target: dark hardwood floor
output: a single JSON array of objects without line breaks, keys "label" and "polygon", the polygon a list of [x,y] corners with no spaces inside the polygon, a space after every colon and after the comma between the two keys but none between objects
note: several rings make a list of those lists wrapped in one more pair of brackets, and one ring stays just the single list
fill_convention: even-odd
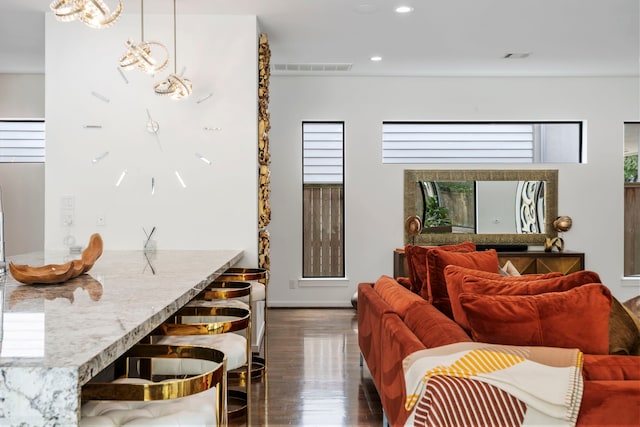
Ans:
[{"label": "dark hardwood floor", "polygon": [[382,426],[382,410],[378,394],[366,365],[360,367],[357,337],[357,321],[355,309],[292,309],[270,308],[268,313],[267,364],[266,377],[252,384],[252,406],[249,426]]}]

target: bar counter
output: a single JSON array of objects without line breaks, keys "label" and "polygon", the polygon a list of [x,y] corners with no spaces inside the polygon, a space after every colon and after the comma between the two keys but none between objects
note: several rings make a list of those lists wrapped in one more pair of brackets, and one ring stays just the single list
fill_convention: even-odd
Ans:
[{"label": "bar counter", "polygon": [[[16,282],[8,271],[2,278],[0,294],[0,425],[43,426],[72,426],[78,423],[80,402],[79,395],[80,387],[188,302],[219,275],[242,257],[242,250],[161,250],[147,253],[140,251],[105,251],[88,273],[62,284],[50,285],[27,285]],[[36,266],[48,264],[60,264],[81,256],[58,252],[45,252],[9,257],[6,262]]]}]

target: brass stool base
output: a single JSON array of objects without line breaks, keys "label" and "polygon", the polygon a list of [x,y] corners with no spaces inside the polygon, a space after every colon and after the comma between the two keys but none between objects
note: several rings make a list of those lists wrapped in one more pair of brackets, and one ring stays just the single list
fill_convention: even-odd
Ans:
[{"label": "brass stool base", "polygon": [[234,419],[246,415],[247,411],[247,394],[241,390],[227,389],[227,397],[228,419]]},{"label": "brass stool base", "polygon": [[[252,358],[251,371],[251,378],[254,379],[261,378],[264,376],[265,368],[265,359],[254,354]],[[246,378],[247,374],[245,366],[228,371],[227,375],[230,383],[233,383],[233,385],[241,385],[245,383]]]}]

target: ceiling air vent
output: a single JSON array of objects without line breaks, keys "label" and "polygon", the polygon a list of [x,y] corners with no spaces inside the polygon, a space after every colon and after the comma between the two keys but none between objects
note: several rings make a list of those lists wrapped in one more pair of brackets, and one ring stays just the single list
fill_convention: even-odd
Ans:
[{"label": "ceiling air vent", "polygon": [[289,63],[285,64],[274,64],[273,67],[274,71],[295,72],[326,72],[347,71],[351,71],[352,64],[348,63]]}]

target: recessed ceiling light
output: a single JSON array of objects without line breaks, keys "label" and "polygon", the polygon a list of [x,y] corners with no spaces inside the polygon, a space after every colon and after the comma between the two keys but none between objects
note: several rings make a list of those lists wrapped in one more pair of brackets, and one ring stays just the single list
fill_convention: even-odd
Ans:
[{"label": "recessed ceiling light", "polygon": [[378,62],[382,60],[382,57],[380,56],[373,56],[369,59],[374,62]]},{"label": "recessed ceiling light", "polygon": [[407,6],[398,6],[395,10],[396,13],[403,14],[412,12],[414,9],[413,7]]}]

